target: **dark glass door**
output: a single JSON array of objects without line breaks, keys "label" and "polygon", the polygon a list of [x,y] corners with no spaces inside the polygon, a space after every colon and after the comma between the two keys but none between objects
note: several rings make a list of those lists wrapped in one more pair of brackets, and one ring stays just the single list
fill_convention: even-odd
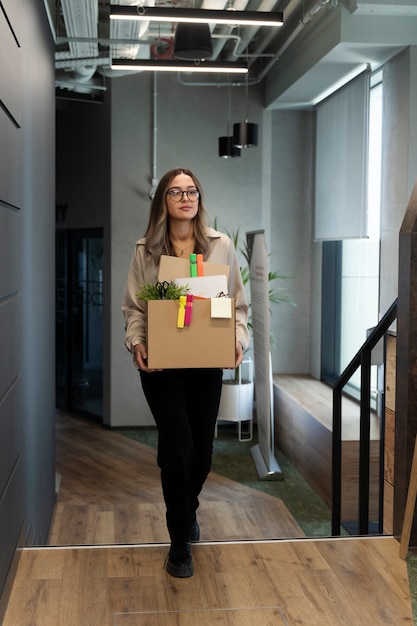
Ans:
[{"label": "dark glass door", "polygon": [[102,304],[103,284],[103,238],[101,229],[89,229],[85,230],[58,230],[56,245],[56,401],[57,407],[79,414],[88,415],[101,420],[103,400],[103,308]]}]

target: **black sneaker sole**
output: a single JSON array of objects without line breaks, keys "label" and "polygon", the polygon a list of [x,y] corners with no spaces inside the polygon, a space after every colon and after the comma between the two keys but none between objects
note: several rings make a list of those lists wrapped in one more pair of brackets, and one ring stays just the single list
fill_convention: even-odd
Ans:
[{"label": "black sneaker sole", "polygon": [[169,574],[174,577],[180,578],[184,578],[191,577],[194,572],[194,568],[193,563],[177,565],[171,562],[168,558],[165,568],[168,573]]}]

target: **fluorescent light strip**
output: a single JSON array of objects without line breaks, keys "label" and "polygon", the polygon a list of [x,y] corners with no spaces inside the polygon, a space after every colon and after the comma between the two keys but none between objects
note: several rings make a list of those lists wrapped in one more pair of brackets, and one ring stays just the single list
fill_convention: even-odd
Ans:
[{"label": "fluorescent light strip", "polygon": [[283,12],[275,12],[242,11],[226,10],[198,9],[186,9],[163,7],[154,7],[111,5],[110,10],[110,19],[129,20],[138,20],[158,22],[173,22],[198,23],[263,26],[280,27],[283,23]]},{"label": "fluorescent light strip", "polygon": [[234,63],[218,63],[205,61],[197,64],[192,62],[174,60],[164,60],[118,59],[114,59],[111,65],[111,69],[115,70],[132,71],[148,71],[171,72],[188,72],[211,73],[238,74],[247,74],[248,70],[247,66]]}]

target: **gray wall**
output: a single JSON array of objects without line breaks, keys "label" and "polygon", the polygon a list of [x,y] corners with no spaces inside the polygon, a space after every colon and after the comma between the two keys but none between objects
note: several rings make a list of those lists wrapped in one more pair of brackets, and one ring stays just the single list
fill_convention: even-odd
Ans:
[{"label": "gray wall", "polygon": [[[271,196],[269,204],[270,220],[270,233],[269,249],[271,253],[270,265],[272,269],[278,267],[284,274],[292,277],[284,286],[284,290],[290,292],[296,303],[296,308],[283,304],[272,307],[271,327],[275,338],[275,347],[272,351],[273,372],[278,373],[308,373],[310,357],[310,299],[312,275],[311,269],[313,204],[312,199],[312,177],[314,113],[305,111],[272,111],[273,123],[272,130],[273,142],[270,156],[271,170]],[[320,298],[320,293],[315,296]]]},{"label": "gray wall", "polygon": [[[286,287],[297,303],[296,309],[285,304],[273,308],[271,327],[277,344],[272,354],[274,372],[309,372],[316,377],[320,376],[321,308],[321,244],[312,241],[314,141],[315,124],[314,111],[263,110],[261,88],[250,88],[249,119],[260,124],[261,134],[259,147],[243,151],[241,158],[225,160],[217,157],[217,139],[226,132],[228,94],[226,88],[192,87],[181,85],[175,76],[159,76],[155,85],[151,76],[144,74],[112,79],[110,92],[106,97],[110,102],[111,122],[104,132],[111,132],[111,190],[109,239],[107,247],[108,281],[108,323],[106,327],[105,387],[106,393],[104,422],[110,425],[143,425],[154,423],[140,390],[138,377],[123,343],[123,324],[120,307],[128,265],[135,241],[143,234],[147,223],[152,180],[178,164],[191,167],[200,178],[205,189],[209,211],[223,230],[239,229],[243,238],[246,230],[265,228],[271,258],[271,269],[277,269],[293,277]],[[384,136],[380,307],[382,314],[395,298],[397,290],[398,233],[410,190],[417,174],[416,141],[416,48],[409,48],[387,63],[385,70],[384,99]],[[231,122],[244,118],[244,88],[232,90]],[[153,105],[156,101],[157,116],[153,120]]]},{"label": "gray wall", "polygon": [[5,15],[0,10],[0,97],[2,104],[0,111],[0,429],[0,593],[3,587],[15,549],[21,540],[28,544],[46,541],[55,496],[54,437],[54,311],[54,226],[55,184],[54,179],[54,75],[52,46],[42,0],[7,0],[2,2]]},{"label": "gray wall", "polygon": [[107,232],[109,226],[110,204],[110,124],[109,99],[105,99],[104,103],[89,103],[67,100],[57,100],[56,105],[56,172],[57,182],[56,203],[60,208],[57,212],[57,221],[56,225],[58,229],[87,228],[102,228]]},{"label": "gray wall", "polygon": [[384,84],[383,107],[384,112],[383,133],[382,189],[381,194],[382,208],[381,231],[381,269],[380,292],[380,310],[384,314],[397,296],[398,274],[398,254],[399,232],[411,192],[417,177],[417,46],[404,50],[384,67]]},{"label": "gray wall", "polygon": [[[226,88],[186,87],[179,84],[176,76],[164,76],[157,79],[157,144],[155,164],[158,178],[171,168],[180,165],[191,168],[200,179],[204,189],[209,212],[223,230],[240,230],[243,242],[246,231],[262,228],[266,230],[271,252],[271,268],[293,275],[294,279],[287,286],[298,303],[297,309],[283,304],[274,316],[273,329],[278,348],[273,354],[275,371],[308,371],[309,349],[309,275],[305,271],[305,264],[309,265],[311,220],[311,162],[303,157],[311,149],[312,113],[263,112],[260,88],[250,88],[249,120],[260,124],[261,137],[258,148],[243,150],[240,158],[224,160],[218,157],[217,148],[218,137],[226,133],[228,94]],[[153,131],[152,112],[154,85],[151,77],[144,74],[112,79],[112,161],[111,316],[110,403],[106,422],[112,425],[148,424],[153,422],[143,397],[137,373],[123,344],[123,327],[120,308],[128,266],[135,242],[144,232],[147,224],[151,183],[153,175],[152,160]],[[244,88],[232,90],[231,122],[242,121],[245,115]]]},{"label": "gray wall", "polygon": [[[271,326],[276,345],[272,353],[274,372],[308,373],[320,377],[321,310],[321,243],[312,242],[314,138],[315,127],[314,111],[263,111],[257,91],[250,90],[251,110],[262,129],[260,147],[243,152],[242,158],[226,161],[217,157],[216,137],[224,132],[224,115],[227,108],[227,91],[222,89],[213,90],[179,87],[175,77],[158,79],[157,157],[156,162],[158,176],[177,163],[189,164],[200,177],[206,190],[209,210],[226,230],[240,227],[242,233],[257,228],[265,228],[271,257],[271,268],[293,276],[287,287],[297,304],[296,309],[285,304],[273,308]],[[118,320],[125,275],[134,240],[143,232],[146,225],[152,174],[152,84],[149,77],[137,76],[113,81],[112,114],[112,270],[111,319]],[[380,307],[383,314],[397,294],[398,233],[409,195],[417,173],[416,106],[416,48],[409,48],[386,65],[384,76],[384,135]],[[123,347],[123,327],[113,323],[111,331],[111,377],[112,401],[107,419],[113,425],[141,424],[152,423],[135,371]],[[242,98],[237,89],[233,91],[231,120],[238,119]]]},{"label": "gray wall", "polygon": [[[177,164],[190,166],[202,180],[210,212],[224,229],[247,231],[265,227],[271,254],[271,267],[295,276],[288,286],[299,307],[274,309],[272,328],[278,346],[273,355],[274,371],[319,372],[321,246],[311,241],[313,139],[314,113],[263,110],[261,88],[250,88],[249,119],[261,124],[260,147],[243,152],[241,159],[224,160],[217,156],[217,137],[226,133],[227,90],[179,85],[174,76],[159,77],[156,91],[150,76],[138,75],[112,81],[114,86],[97,118],[90,108],[78,120],[80,132],[72,156],[83,169],[75,179],[70,162],[64,163],[69,175],[67,190],[78,212],[68,214],[71,227],[104,226],[106,251],[105,421],[112,426],[153,423],[141,394],[138,378],[123,344],[123,328],[120,304],[130,256],[135,242],[146,226],[154,164],[157,178]],[[2,0],[7,19],[0,10],[0,241],[0,484],[0,592],[23,529],[25,543],[41,543],[46,540],[54,499],[54,341],[55,311],[54,256],[55,200],[54,177],[54,85],[53,51],[42,0]],[[390,61],[385,68],[380,308],[383,313],[397,294],[398,232],[417,172],[417,50],[414,46]],[[232,89],[232,121],[241,121],[245,116],[244,89]],[[158,105],[156,155],[153,151],[152,102],[155,94]]]}]

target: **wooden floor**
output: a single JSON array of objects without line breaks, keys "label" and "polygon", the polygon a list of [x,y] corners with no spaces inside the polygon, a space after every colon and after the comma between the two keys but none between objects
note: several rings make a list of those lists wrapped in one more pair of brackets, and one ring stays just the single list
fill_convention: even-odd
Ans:
[{"label": "wooden floor", "polygon": [[[59,415],[57,421],[57,471],[61,477],[57,505],[49,539],[50,545],[78,545],[165,542],[169,540],[165,522],[165,512],[158,468],[156,462],[156,450],[117,433],[104,429],[96,423]],[[212,473],[206,483],[202,497],[199,512],[202,540],[245,540],[249,538],[264,539],[283,537],[302,537],[303,533],[281,500]]]},{"label": "wooden floor", "polygon": [[57,465],[61,480],[55,516],[52,524],[49,547],[23,549],[3,626],[211,626],[218,624],[227,626],[346,625],[413,624],[406,564],[399,556],[398,542],[391,537],[306,540],[283,504],[277,499],[212,474],[202,495],[199,516],[202,529],[202,541],[192,546],[196,572],[190,579],[174,579],[162,569],[168,548],[158,471],[155,467],[155,451],[96,425],[60,415],[57,430]]}]

